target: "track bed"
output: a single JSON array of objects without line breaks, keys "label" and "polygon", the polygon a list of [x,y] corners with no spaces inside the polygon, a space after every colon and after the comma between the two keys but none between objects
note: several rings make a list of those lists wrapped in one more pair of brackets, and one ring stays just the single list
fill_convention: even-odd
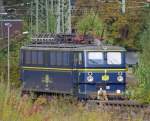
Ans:
[{"label": "track bed", "polygon": [[136,101],[127,100],[119,101],[121,100],[109,101],[105,101],[93,100],[89,100],[88,102],[87,100],[87,104],[86,106],[87,110],[94,111],[98,111],[102,112],[104,111],[109,113],[113,113],[115,116],[116,114],[118,115],[114,117],[117,117],[117,121],[119,119],[123,121],[127,120],[131,120],[131,121],[136,118],[139,117],[140,121],[150,121],[150,105],[142,104],[135,102]]}]

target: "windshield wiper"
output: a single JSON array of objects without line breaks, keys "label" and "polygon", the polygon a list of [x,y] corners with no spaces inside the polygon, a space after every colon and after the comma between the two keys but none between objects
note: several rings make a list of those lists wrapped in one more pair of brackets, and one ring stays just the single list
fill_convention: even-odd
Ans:
[{"label": "windshield wiper", "polygon": [[94,64],[99,64],[99,63],[93,60],[89,59],[90,62]]}]

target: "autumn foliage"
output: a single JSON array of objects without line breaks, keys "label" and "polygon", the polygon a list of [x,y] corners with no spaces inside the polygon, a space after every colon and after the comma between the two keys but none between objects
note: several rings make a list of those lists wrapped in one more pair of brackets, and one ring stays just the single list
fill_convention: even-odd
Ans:
[{"label": "autumn foliage", "polygon": [[[144,10],[143,6],[144,6],[143,0],[138,0],[134,1],[130,0],[126,1],[126,12],[124,15],[121,11],[121,4],[119,1],[119,0],[110,1],[104,0],[106,1],[90,0],[77,0],[76,6],[78,10],[87,10],[91,10],[95,12],[95,15],[99,16],[100,22],[102,21],[105,23],[103,23],[105,27],[105,39],[111,43],[111,44],[115,44],[124,46],[128,48],[133,48],[138,49],[137,38],[143,24],[141,23],[144,23],[142,15],[143,15]],[[82,16],[84,16],[83,19],[85,19],[85,15],[90,15],[89,11],[87,11],[87,13],[86,14],[82,13],[77,15],[74,21],[78,23],[82,22]]]}]

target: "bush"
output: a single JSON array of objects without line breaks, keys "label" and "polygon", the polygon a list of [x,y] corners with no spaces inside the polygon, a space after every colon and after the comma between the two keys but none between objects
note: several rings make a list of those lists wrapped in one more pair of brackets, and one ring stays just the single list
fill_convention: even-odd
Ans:
[{"label": "bush", "polygon": [[138,85],[138,87],[134,90],[134,94],[133,97],[142,102],[146,103],[150,103],[150,34],[149,36],[150,30],[150,22],[149,24],[150,15],[148,16],[147,14],[147,19],[146,23],[148,24],[145,24],[146,28],[142,33],[140,37],[140,39],[142,50],[142,54],[141,52],[139,62],[138,69],[136,70],[136,74],[139,80]]},{"label": "bush", "polygon": [[[22,36],[22,40],[18,40],[18,39],[10,41],[12,42],[10,46],[10,76],[11,80],[10,78],[11,83],[13,86],[17,86],[18,87],[20,83],[19,80],[19,63],[20,63],[19,61],[20,49],[23,44],[28,41],[29,38],[28,37],[24,37],[24,39]],[[7,48],[2,49],[4,50],[0,50],[0,75],[3,75],[3,77],[6,81],[7,79]]]}]

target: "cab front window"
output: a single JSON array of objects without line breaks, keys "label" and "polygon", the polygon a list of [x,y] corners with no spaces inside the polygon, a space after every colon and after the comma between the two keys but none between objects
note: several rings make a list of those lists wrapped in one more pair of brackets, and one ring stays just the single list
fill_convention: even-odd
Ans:
[{"label": "cab front window", "polygon": [[108,52],[107,55],[107,64],[112,65],[121,65],[122,61],[121,57],[121,53],[119,52]]},{"label": "cab front window", "polygon": [[97,65],[105,63],[104,62],[104,56],[102,52],[88,52],[88,64],[91,65]]}]

